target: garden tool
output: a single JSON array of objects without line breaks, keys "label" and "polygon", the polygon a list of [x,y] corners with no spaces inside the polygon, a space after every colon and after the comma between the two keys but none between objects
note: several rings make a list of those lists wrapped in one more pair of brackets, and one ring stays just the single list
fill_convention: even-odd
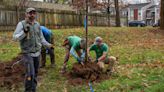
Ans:
[{"label": "garden tool", "polygon": [[27,39],[30,39],[30,33],[29,35],[30,27],[31,26],[27,25],[25,30],[27,30]]},{"label": "garden tool", "polygon": [[22,61],[22,60],[23,59],[19,60],[16,62],[12,64],[11,68],[14,69],[14,66],[18,64]]}]

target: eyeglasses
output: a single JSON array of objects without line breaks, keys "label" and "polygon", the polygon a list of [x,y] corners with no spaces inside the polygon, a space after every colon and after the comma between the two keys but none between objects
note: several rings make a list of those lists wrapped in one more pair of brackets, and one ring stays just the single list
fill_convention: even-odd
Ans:
[{"label": "eyeglasses", "polygon": [[27,14],[31,15],[34,14],[35,16],[36,12],[37,11],[31,11]]},{"label": "eyeglasses", "polygon": [[99,40],[96,40],[96,42],[101,43],[103,41]]}]

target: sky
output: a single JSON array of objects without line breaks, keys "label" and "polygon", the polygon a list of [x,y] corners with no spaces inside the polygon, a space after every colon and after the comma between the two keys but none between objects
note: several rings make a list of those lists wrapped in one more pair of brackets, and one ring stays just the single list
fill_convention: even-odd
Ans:
[{"label": "sky", "polygon": [[145,0],[124,0],[127,1],[130,3],[140,3],[138,2],[144,3],[147,1]]},{"label": "sky", "polygon": [[[128,1],[130,3],[146,3],[146,0],[125,0],[123,1]],[[156,4],[159,3],[159,0],[151,0],[154,1]]]}]

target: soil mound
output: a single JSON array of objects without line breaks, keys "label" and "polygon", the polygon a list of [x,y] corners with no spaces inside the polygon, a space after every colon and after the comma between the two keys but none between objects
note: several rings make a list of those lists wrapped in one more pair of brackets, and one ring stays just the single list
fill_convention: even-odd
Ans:
[{"label": "soil mound", "polygon": [[19,55],[18,56],[14,58],[10,61],[4,62],[0,61],[0,87],[7,87],[9,89],[13,89],[18,87],[18,84],[24,80],[24,74],[25,70],[23,66],[24,65],[17,64],[13,66],[15,67],[12,67],[13,64],[18,61],[22,59],[20,58],[23,56]]},{"label": "soil mound", "polygon": [[71,71],[66,74],[67,79],[68,77],[68,82],[73,85],[78,85],[88,83],[89,81],[94,82],[99,82],[101,81],[109,78],[109,76],[104,72],[103,71],[96,63],[91,62],[87,62],[87,64],[86,62],[84,66],[80,65],[82,64],[74,63],[72,68]]}]

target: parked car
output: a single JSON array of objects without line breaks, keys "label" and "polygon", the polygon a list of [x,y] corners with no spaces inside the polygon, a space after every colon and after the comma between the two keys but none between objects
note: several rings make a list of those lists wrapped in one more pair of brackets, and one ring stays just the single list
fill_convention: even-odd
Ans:
[{"label": "parked car", "polygon": [[160,25],[160,20],[158,20],[158,22],[153,24],[152,26],[155,27],[159,27]]},{"label": "parked car", "polygon": [[127,24],[131,27],[145,27],[146,25],[147,24],[143,21],[131,21]]}]

